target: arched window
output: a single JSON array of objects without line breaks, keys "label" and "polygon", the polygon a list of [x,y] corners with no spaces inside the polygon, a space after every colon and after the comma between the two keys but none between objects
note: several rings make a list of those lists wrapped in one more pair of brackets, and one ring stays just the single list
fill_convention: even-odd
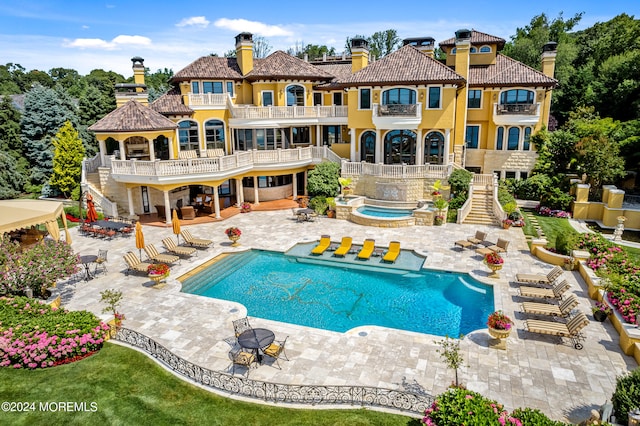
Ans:
[{"label": "arched window", "polygon": [[434,131],[429,133],[425,136],[424,145],[424,163],[437,164],[444,164],[444,159],[445,155],[444,150],[444,135],[438,131]]},{"label": "arched window", "polygon": [[305,99],[304,101],[305,90],[303,86],[297,85],[291,85],[287,87],[286,92],[287,106],[305,106]]},{"label": "arched window", "polygon": [[156,159],[165,160],[169,160],[169,141],[167,137],[163,135],[159,135],[154,141],[154,154]]},{"label": "arched window", "polygon": [[511,127],[508,131],[507,150],[516,150],[518,149],[520,134],[520,128],[516,127]]},{"label": "arched window", "polygon": [[524,89],[514,89],[502,92],[500,96],[500,104],[533,104],[535,97],[535,93],[532,91]]},{"label": "arched window", "polygon": [[486,45],[484,46],[482,46],[479,51],[481,53],[490,53],[491,51],[491,47]]},{"label": "arched window", "polygon": [[360,146],[361,160],[370,163],[375,163],[375,146],[376,136],[373,131],[365,131],[361,136],[361,144]]},{"label": "arched window", "polygon": [[496,139],[496,150],[503,150],[504,136],[504,127],[499,127],[497,128]]},{"label": "arched window", "polygon": [[111,137],[109,137],[105,140],[106,154],[107,155],[114,155],[114,151],[119,151],[119,144],[117,140]]},{"label": "arched window", "polygon": [[219,120],[210,120],[205,123],[205,131],[206,149],[225,149],[225,142],[224,123]]},{"label": "arched window", "polygon": [[184,120],[179,123],[179,137],[180,151],[187,150],[197,150],[199,146],[198,126],[196,122],[191,120]]},{"label": "arched window", "polygon": [[388,89],[382,93],[382,105],[408,105],[416,103],[416,94],[415,90],[404,88]]},{"label": "arched window", "polygon": [[477,48],[472,46],[470,49],[470,53],[477,53]]},{"label": "arched window", "polygon": [[523,150],[527,151],[531,149],[530,146],[530,140],[532,129],[531,127],[525,127],[524,130],[523,146]]},{"label": "arched window", "polygon": [[387,164],[403,164],[402,163],[411,165],[415,164],[416,135],[413,131],[407,130],[392,130],[385,135],[384,148],[384,163]]}]

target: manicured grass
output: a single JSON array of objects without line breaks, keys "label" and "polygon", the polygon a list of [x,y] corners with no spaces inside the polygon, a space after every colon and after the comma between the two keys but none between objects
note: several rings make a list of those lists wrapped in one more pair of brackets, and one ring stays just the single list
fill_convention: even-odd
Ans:
[{"label": "manicured grass", "polygon": [[544,232],[550,247],[555,247],[557,235],[562,234],[568,235],[573,234],[579,234],[569,223],[568,219],[562,218],[557,218],[542,216],[536,216],[538,223]]},{"label": "manicured grass", "polygon": [[[35,403],[35,411],[25,412],[2,412],[0,416],[2,425],[51,425],[55,424],[76,425],[100,424],[117,425],[201,425],[320,425],[404,425],[419,426],[419,420],[403,416],[362,409],[338,410],[307,410],[289,409],[278,406],[246,403],[216,395],[181,380],[165,370],[139,352],[118,345],[107,343],[100,352],[79,362],[43,370],[16,370],[8,368],[0,368],[0,401]],[[39,412],[39,403],[64,402],[86,403],[87,411],[63,412]],[[92,401],[98,406],[95,412],[90,411]]]}]

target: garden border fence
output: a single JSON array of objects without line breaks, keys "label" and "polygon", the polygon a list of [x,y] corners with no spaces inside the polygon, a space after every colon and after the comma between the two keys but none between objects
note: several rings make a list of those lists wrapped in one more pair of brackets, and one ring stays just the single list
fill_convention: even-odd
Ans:
[{"label": "garden border fence", "polygon": [[329,405],[348,405],[366,407],[376,407],[395,410],[403,414],[423,415],[425,410],[430,407],[435,399],[429,394],[365,386],[297,385],[259,381],[205,368],[192,363],[178,356],[146,335],[127,328],[120,328],[115,336],[116,340],[141,350],[155,358],[172,371],[191,380],[199,385],[216,390],[262,401],[290,404]]}]

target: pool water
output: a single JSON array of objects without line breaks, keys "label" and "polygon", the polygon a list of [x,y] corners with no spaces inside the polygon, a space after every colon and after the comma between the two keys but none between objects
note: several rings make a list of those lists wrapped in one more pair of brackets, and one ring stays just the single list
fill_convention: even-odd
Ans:
[{"label": "pool water", "polygon": [[457,336],[485,327],[486,318],[494,309],[493,287],[479,282],[464,274],[429,271],[392,271],[379,268],[363,269],[360,264],[358,270],[341,263],[338,267],[329,266],[331,261],[310,263],[304,258],[266,251],[251,250],[246,252],[230,255],[200,272],[185,279],[182,288],[183,292],[237,302],[245,305],[250,316],[340,332],[344,332],[359,326],[372,325],[406,330],[442,336]]},{"label": "pool water", "polygon": [[367,206],[362,206],[357,208],[357,212],[364,215],[377,217],[381,217],[392,218],[397,217],[412,216],[413,210],[409,209],[395,209],[379,207]]}]

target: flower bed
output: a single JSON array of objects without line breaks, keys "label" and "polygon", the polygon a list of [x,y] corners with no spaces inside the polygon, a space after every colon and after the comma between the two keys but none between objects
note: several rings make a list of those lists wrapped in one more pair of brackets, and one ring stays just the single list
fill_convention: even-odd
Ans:
[{"label": "flower bed", "polygon": [[8,298],[3,296],[0,300],[0,367],[25,368],[33,369],[50,367],[75,361],[93,353],[102,347],[105,335],[110,328],[88,311],[70,311],[55,308],[32,299],[22,297]]},{"label": "flower bed", "polygon": [[544,216],[550,217],[565,218],[570,218],[572,213],[561,210],[553,210],[548,207],[540,206],[536,207],[536,211],[539,215]]}]

